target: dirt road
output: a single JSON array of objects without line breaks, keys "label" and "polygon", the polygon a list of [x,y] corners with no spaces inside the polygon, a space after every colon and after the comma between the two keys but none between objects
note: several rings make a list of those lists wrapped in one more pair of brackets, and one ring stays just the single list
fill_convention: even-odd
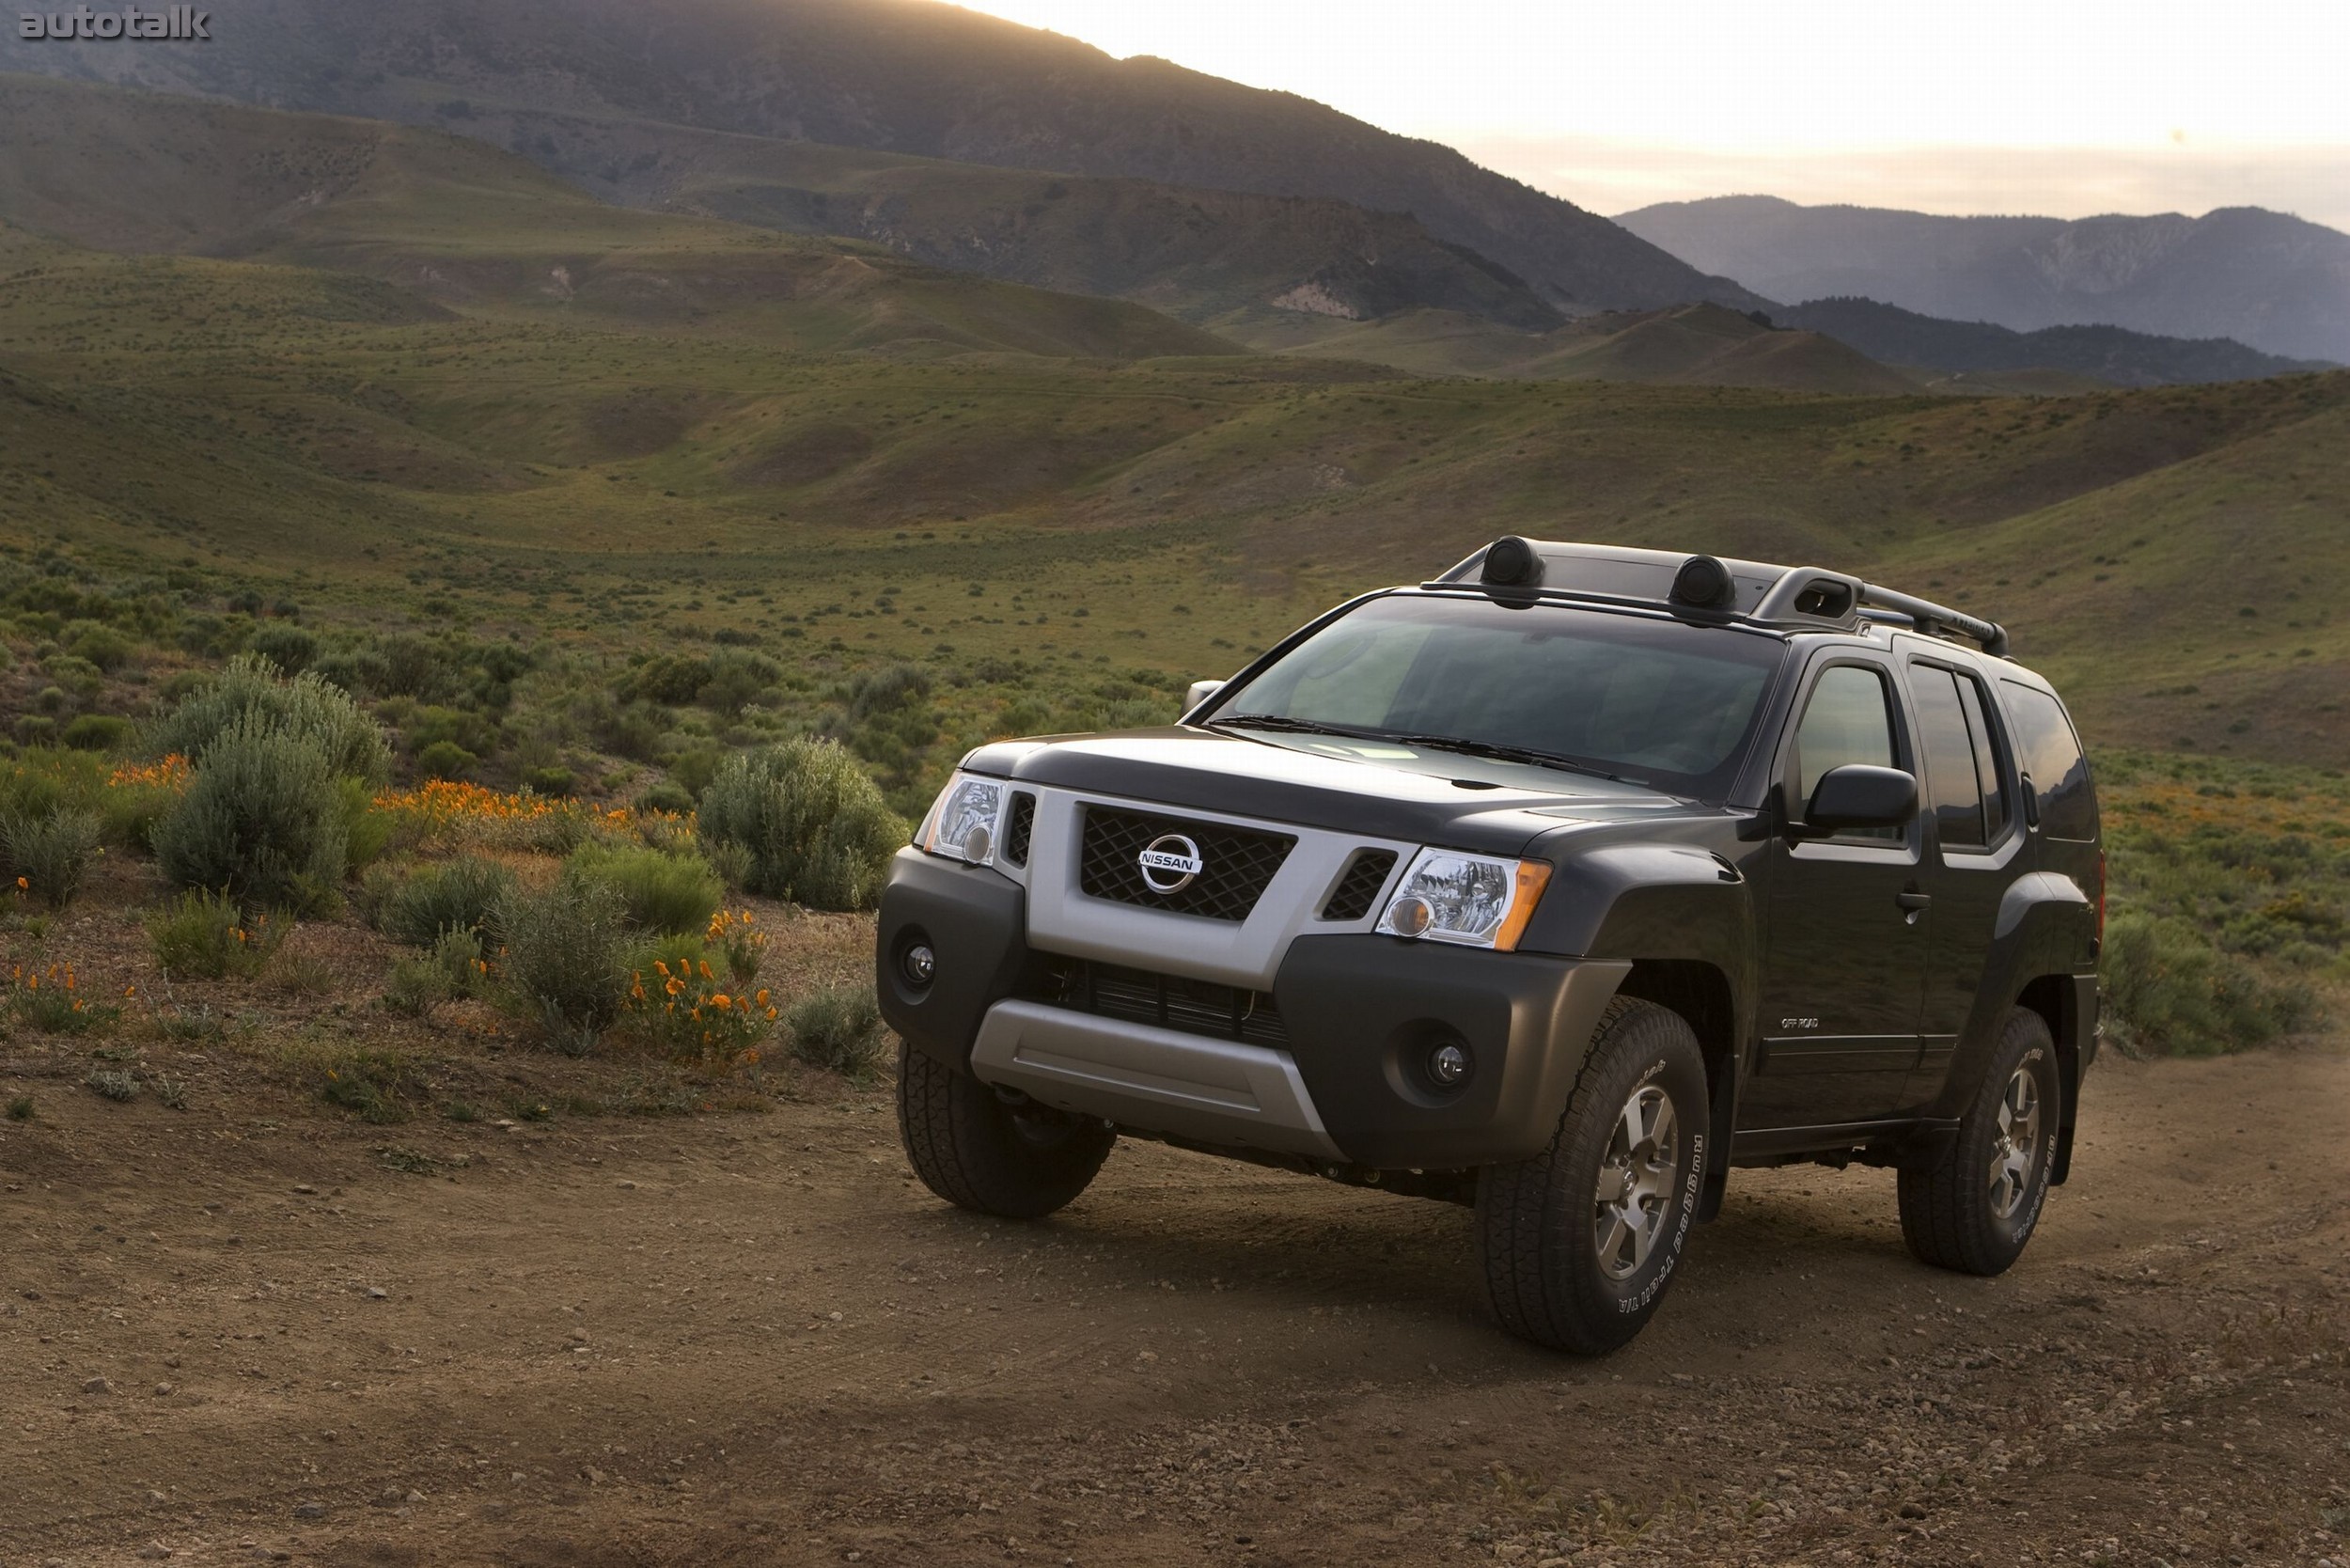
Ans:
[{"label": "dirt road", "polygon": [[944,1208],[906,1175],[880,1090],[756,1115],[376,1129],[247,1088],[210,1107],[200,1067],[185,1113],[45,1087],[40,1120],[0,1128],[0,1563],[291,1560],[362,1563],[1526,1563],[2350,1562],[2350,1053],[2315,1047],[2220,1061],[2100,1065],[2074,1174],[2020,1268],[1991,1282],[1927,1272],[1903,1252],[1885,1173],[1741,1172],[1654,1326],[1609,1361],[1566,1361],[1502,1339],[1478,1302],[1465,1213],[1127,1144],[1073,1208],[1038,1227],[988,1222]]}]

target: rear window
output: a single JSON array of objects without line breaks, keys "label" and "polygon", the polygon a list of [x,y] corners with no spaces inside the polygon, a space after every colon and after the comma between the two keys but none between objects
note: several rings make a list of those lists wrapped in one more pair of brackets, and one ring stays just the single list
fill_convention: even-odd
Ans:
[{"label": "rear window", "polygon": [[2049,693],[2013,682],[2003,682],[2019,770],[2026,775],[2036,801],[2041,832],[2050,839],[2087,841],[2095,839],[2098,824],[2093,789],[2082,746],[2061,705]]}]

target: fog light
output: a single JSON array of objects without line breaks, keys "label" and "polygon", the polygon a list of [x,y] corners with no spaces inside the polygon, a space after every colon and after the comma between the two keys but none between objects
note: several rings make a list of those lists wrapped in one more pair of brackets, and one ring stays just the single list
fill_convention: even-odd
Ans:
[{"label": "fog light", "polygon": [[1394,933],[1408,937],[1418,937],[1428,930],[1434,919],[1434,909],[1426,900],[1414,896],[1406,896],[1396,901],[1389,908],[1386,924]]},{"label": "fog light", "polygon": [[1471,1062],[1467,1051],[1456,1043],[1446,1043],[1438,1046],[1430,1053],[1427,1062],[1427,1069],[1432,1081],[1443,1088],[1454,1088],[1466,1081],[1470,1072]]},{"label": "fog light", "polygon": [[933,980],[935,970],[935,954],[928,944],[917,944],[906,949],[901,960],[901,972],[910,983],[917,987],[926,987]]}]

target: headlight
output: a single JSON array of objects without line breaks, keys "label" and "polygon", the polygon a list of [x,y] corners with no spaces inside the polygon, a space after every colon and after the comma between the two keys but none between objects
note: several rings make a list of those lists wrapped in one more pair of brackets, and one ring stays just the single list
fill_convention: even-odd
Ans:
[{"label": "headlight", "polygon": [[962,775],[952,778],[932,809],[922,847],[931,854],[958,857],[977,866],[991,864],[1000,837],[999,821],[1009,788],[1001,781]]},{"label": "headlight", "polygon": [[1551,876],[1551,865],[1542,861],[1500,859],[1425,848],[1417,854],[1375,929],[1383,933],[1513,951]]}]

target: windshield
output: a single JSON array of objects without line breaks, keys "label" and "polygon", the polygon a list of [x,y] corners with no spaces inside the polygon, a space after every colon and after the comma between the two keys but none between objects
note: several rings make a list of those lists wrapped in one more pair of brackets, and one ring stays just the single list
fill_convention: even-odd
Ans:
[{"label": "windshield", "polygon": [[1727,794],[1784,645],[1762,635],[1542,604],[1513,608],[1485,598],[1398,595],[1372,600],[1315,634],[1253,679],[1223,693],[1208,723],[1245,729],[1261,719],[1266,731],[1314,730],[1385,739],[1622,777],[1680,795],[1715,800]]}]

